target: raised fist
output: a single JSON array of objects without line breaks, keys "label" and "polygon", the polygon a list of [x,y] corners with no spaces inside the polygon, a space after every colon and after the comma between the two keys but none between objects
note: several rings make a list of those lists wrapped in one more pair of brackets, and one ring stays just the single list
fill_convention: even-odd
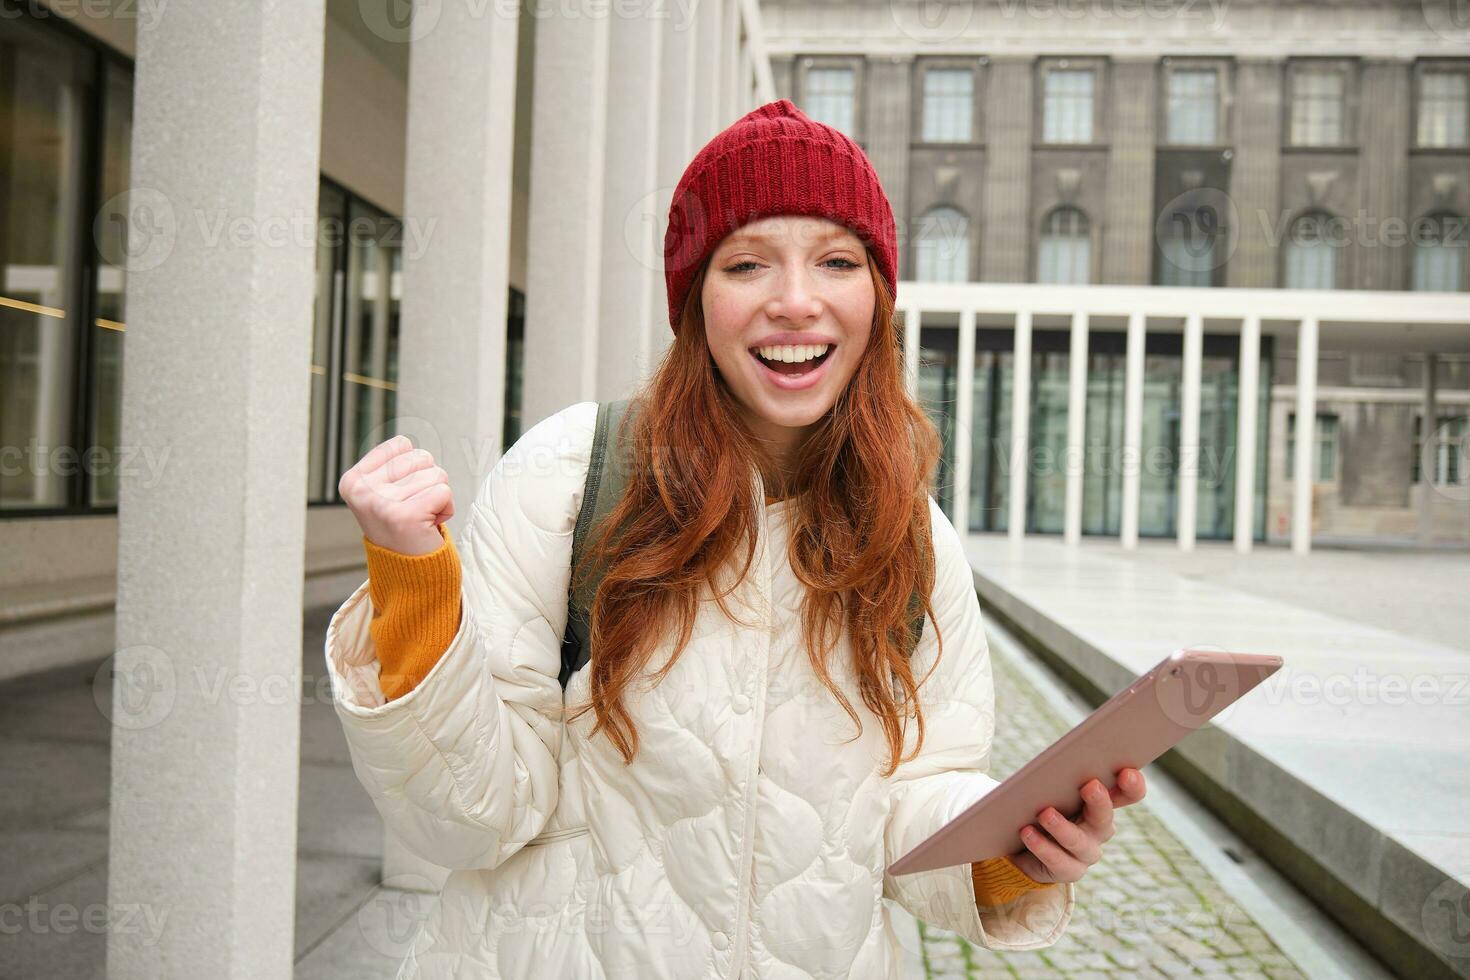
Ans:
[{"label": "raised fist", "polygon": [[406,555],[423,555],[437,550],[445,544],[438,526],[454,515],[452,496],[446,471],[435,464],[428,450],[414,448],[408,437],[400,434],[378,444],[340,478],[337,491],[353,514],[367,539],[377,546]]}]

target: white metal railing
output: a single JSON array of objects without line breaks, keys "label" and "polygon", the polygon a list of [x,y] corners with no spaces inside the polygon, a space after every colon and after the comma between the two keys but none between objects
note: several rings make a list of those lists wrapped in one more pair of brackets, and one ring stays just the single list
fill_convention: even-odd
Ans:
[{"label": "white metal railing", "polygon": [[[1233,538],[1237,551],[1250,551],[1253,539],[1259,350],[1262,334],[1295,337],[1297,344],[1296,415],[1291,522],[1292,549],[1299,554],[1310,551],[1317,360],[1320,333],[1351,346],[1367,343],[1379,349],[1425,352],[1470,351],[1470,294],[1373,291],[905,282],[899,284],[898,307],[904,319],[906,371],[911,391],[918,392],[919,333],[926,320],[957,320],[956,432],[968,433],[972,424],[976,324],[1011,328],[1013,341],[1008,533],[1015,540],[1025,535],[1032,333],[1037,323],[1070,327],[1067,449],[1065,463],[1064,540],[1075,544],[1081,537],[1088,337],[1092,328],[1126,329],[1124,420],[1120,541],[1126,547],[1136,547],[1138,539],[1144,342],[1148,332],[1183,333],[1181,412],[1176,519],[1179,548],[1194,548],[1199,467],[1202,348],[1207,323],[1210,333],[1240,336]],[[951,520],[962,533],[968,529],[972,439],[954,438]]]}]

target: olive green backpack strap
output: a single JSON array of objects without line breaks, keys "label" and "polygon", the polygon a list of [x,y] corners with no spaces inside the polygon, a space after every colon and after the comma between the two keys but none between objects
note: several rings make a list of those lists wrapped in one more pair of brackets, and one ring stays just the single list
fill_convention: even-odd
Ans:
[{"label": "olive green backpack strap", "polygon": [[[615,444],[620,424],[629,407],[629,399],[598,402],[593,444],[580,507],[573,532],[571,566],[574,572],[596,528],[618,503],[629,480],[631,453],[629,447]],[[606,562],[599,558],[580,581],[574,576],[569,584],[567,629],[562,643],[562,662],[559,680],[564,690],[573,673],[585,665],[590,657],[590,612],[597,588],[606,570]]]}]

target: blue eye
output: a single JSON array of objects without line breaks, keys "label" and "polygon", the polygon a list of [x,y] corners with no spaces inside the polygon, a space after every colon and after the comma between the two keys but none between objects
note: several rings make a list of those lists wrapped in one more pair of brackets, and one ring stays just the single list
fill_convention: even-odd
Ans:
[{"label": "blue eye", "polygon": [[847,259],[838,257],[840,258],[829,259],[828,262],[838,262],[843,263],[843,267],[849,269],[855,269],[859,267],[858,264]]}]

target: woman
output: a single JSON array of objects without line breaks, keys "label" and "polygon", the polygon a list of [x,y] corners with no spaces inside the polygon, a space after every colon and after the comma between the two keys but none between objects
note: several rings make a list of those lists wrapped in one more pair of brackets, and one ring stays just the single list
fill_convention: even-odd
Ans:
[{"label": "woman", "polygon": [[[936,432],[905,391],[893,314],[897,251],[892,210],[866,157],[851,140],[780,100],[748,113],[698,153],[675,191],[664,252],[673,346],[638,396],[629,485],[598,540],[608,564],[593,614],[592,661],[560,688],[560,644],[566,624],[572,534],[588,469],[597,403],[575,403],[533,426],[500,460],[478,491],[457,548],[442,523],[454,513],[444,471],[400,436],[376,447],[342,478],[340,490],[362,526],[370,576],[333,617],[326,642],[329,667],[356,771],[387,823],[415,853],[453,870],[400,975],[404,977],[899,977],[901,950],[885,897],[927,922],[995,950],[1027,950],[1054,944],[1072,916],[1075,885],[1112,833],[1112,808],[1143,797],[1142,774],[1124,769],[1112,793],[1092,780],[1078,821],[1042,814],[1021,855],[898,877],[885,868],[997,784],[986,773],[995,717],[991,669],[978,601],[959,537],[928,491],[939,451]],[[926,625],[911,653],[905,645],[910,595],[922,596]]]}]

